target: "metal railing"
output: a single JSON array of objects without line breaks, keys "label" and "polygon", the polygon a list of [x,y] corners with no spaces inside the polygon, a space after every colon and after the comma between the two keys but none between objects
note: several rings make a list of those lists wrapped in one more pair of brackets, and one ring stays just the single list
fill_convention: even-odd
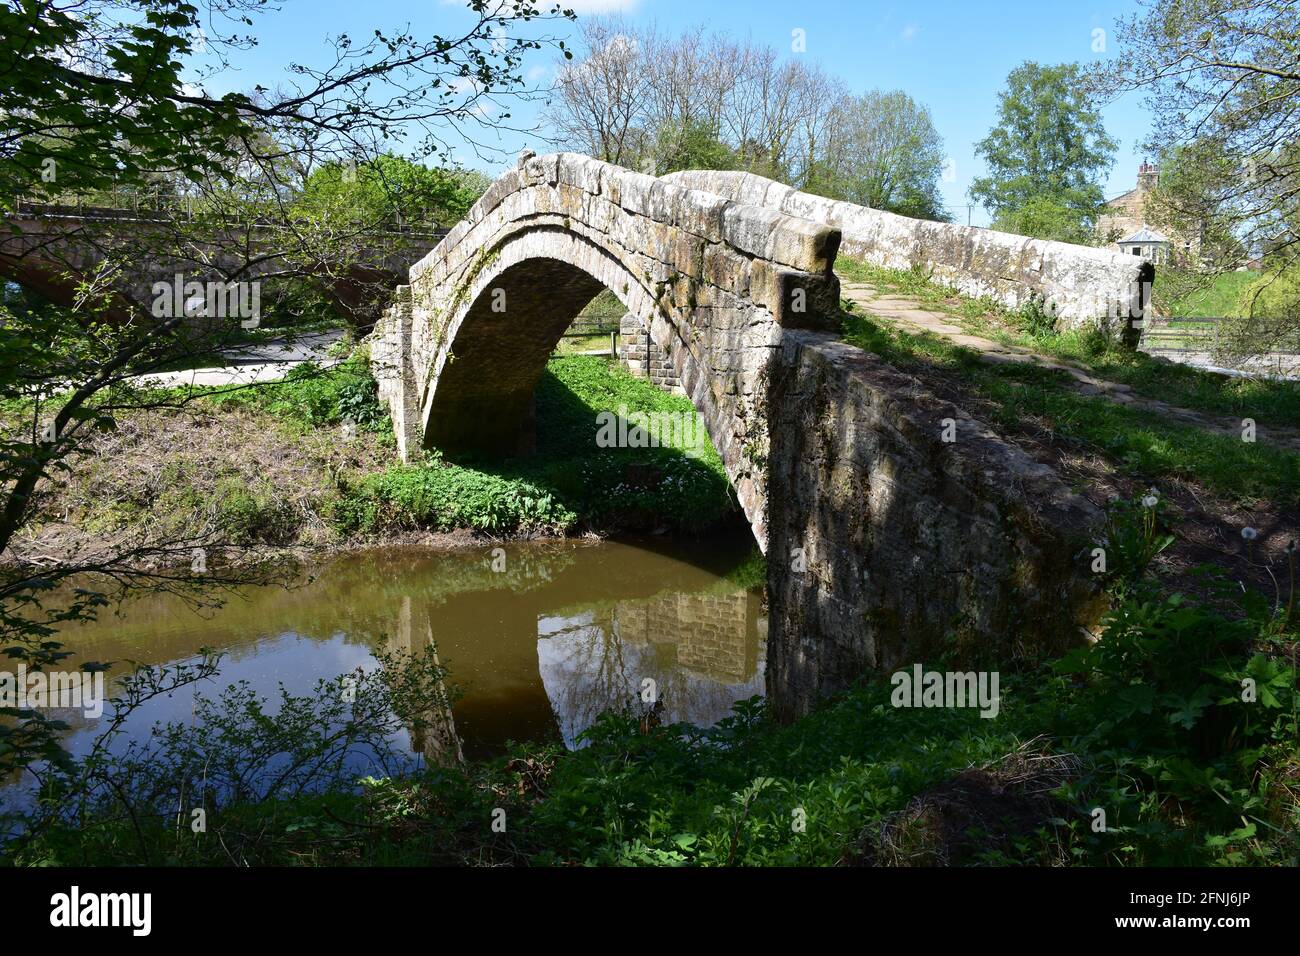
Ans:
[{"label": "metal railing", "polygon": [[[1141,346],[1146,351],[1154,350],[1183,353],[1194,352],[1218,353],[1223,342],[1223,319],[1212,317],[1161,317],[1148,319],[1142,335]],[[1300,335],[1295,340],[1271,350],[1269,354],[1286,355],[1300,354]]]}]

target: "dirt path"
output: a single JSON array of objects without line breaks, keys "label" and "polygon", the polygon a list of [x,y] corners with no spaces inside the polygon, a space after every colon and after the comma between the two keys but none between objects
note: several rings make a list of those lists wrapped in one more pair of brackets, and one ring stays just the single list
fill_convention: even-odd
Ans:
[{"label": "dirt path", "polygon": [[[859,311],[913,332],[929,332],[975,352],[989,364],[1030,364],[1063,372],[1069,377],[1069,385],[1077,394],[1104,397],[1116,403],[1147,412],[1160,419],[1236,437],[1242,434],[1241,418],[1197,411],[1135,394],[1131,386],[1098,378],[1082,366],[1018,346],[1003,344],[987,338],[967,333],[953,316],[927,308],[913,299],[879,291],[869,284],[841,279],[841,297],[854,303]],[[1257,438],[1300,453],[1300,429],[1256,421]]]}]

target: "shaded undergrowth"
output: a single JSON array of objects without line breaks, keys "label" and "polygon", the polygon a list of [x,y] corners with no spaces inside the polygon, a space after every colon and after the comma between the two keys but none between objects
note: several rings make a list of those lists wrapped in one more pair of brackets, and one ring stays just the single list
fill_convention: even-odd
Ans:
[{"label": "shaded undergrowth", "polygon": [[666,444],[622,447],[598,446],[598,415],[606,411],[624,419],[624,432],[636,430],[637,415],[672,415],[677,422],[696,421],[693,405],[685,397],[666,393],[599,358],[573,356],[551,360],[536,390],[537,454],[512,460],[465,459],[449,462],[434,450],[412,465],[395,465],[346,486],[332,514],[344,533],[374,533],[392,529],[431,527],[442,531],[464,526],[491,532],[557,533],[583,526],[600,530],[669,528],[678,531],[707,529],[737,512],[720,458],[701,429],[697,446],[665,432]]}]

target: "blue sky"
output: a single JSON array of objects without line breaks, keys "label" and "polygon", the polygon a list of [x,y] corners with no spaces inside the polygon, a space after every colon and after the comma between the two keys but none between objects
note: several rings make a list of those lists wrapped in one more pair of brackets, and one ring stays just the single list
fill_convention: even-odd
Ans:
[{"label": "blue sky", "polygon": [[[972,148],[994,123],[998,94],[1009,71],[1028,58],[1047,64],[1115,57],[1114,20],[1136,12],[1136,0],[999,0],[916,0],[910,3],[887,0],[657,0],[567,0],[580,13],[619,12],[635,22],[653,22],[670,32],[698,24],[790,52],[792,30],[805,30],[807,52],[788,55],[808,57],[856,91],[902,89],[929,107],[954,165],[955,180],[942,183],[943,198],[959,221],[965,221],[969,182],[984,171]],[[258,18],[259,49],[239,56],[240,71],[224,81],[237,88],[274,84],[286,62],[321,63],[325,35],[347,32],[359,39],[377,29],[409,24],[418,32],[449,34],[467,21],[463,6],[454,0],[283,0],[281,10]],[[1138,144],[1148,133],[1148,119],[1138,97],[1128,97],[1103,110],[1108,132],[1120,142],[1106,192],[1109,197],[1131,188],[1144,155]],[[547,50],[525,63],[535,78],[549,73],[557,57]],[[461,159],[489,173],[501,170],[507,160],[484,161],[464,152]],[[515,153],[530,137],[506,135],[500,141],[507,153]],[[524,103],[511,112],[528,126],[535,111]],[[572,34],[573,25],[551,24],[558,35]],[[986,226],[987,216],[977,207],[971,221]],[[543,152],[547,146],[531,136],[533,147]],[[1106,49],[1095,51],[1100,39]]]}]

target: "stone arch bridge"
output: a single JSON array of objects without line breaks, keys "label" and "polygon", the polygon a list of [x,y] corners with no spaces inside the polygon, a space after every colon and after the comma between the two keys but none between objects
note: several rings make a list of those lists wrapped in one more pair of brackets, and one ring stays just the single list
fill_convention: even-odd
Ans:
[{"label": "stone arch bridge", "polygon": [[375,318],[374,293],[404,280],[409,268],[437,244],[448,230],[404,231],[359,236],[351,249],[345,239],[336,241],[338,248],[312,257],[299,254],[290,263],[283,252],[285,245],[307,246],[302,237],[289,236],[286,224],[209,217],[195,222],[184,209],[138,209],[22,202],[0,222],[0,278],[33,290],[58,306],[72,306],[79,281],[93,274],[101,262],[128,254],[131,261],[114,287],[108,317],[125,321],[133,308],[149,311],[155,282],[171,282],[178,273],[188,281],[252,282],[284,275],[311,275],[339,315],[367,328]]},{"label": "stone arch bridge", "polygon": [[818,695],[844,688],[867,670],[923,661],[955,645],[985,663],[1071,644],[1096,618],[1099,598],[1082,558],[1100,515],[1048,468],[878,357],[838,341],[838,284],[832,267],[842,244],[863,258],[892,265],[919,264],[959,288],[1012,303],[1040,295],[1067,322],[1103,321],[1149,277],[1128,257],[965,227],[925,223],[807,195],[750,174],[682,173],[656,178],[574,154],[525,155],[417,265],[371,336],[371,360],[405,459],[422,447],[515,454],[529,452],[533,441],[532,392],[559,337],[583,306],[605,287],[613,292],[666,356],[704,421],[770,569],[769,697],[783,718],[803,713]]}]

